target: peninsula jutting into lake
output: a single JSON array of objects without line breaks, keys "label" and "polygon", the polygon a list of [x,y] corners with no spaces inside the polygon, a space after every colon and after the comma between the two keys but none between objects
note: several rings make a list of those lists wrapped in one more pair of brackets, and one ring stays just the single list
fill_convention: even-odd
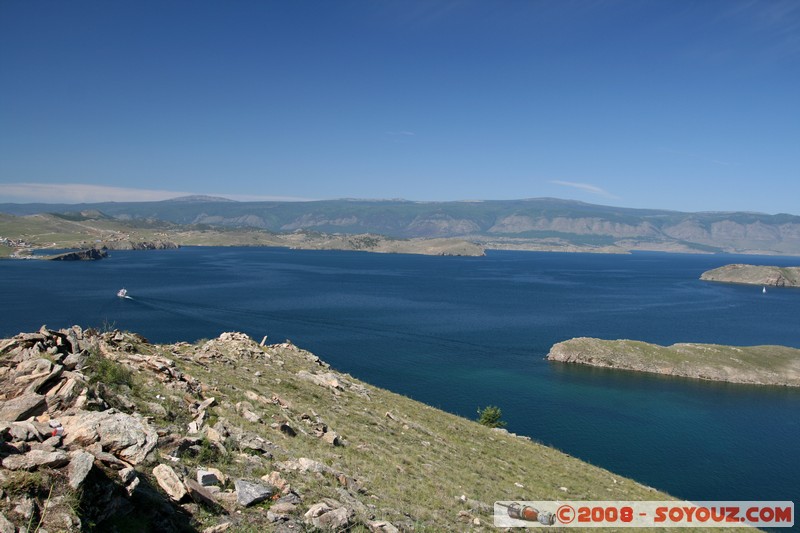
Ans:
[{"label": "peninsula jutting into lake", "polygon": [[547,356],[547,360],[588,365],[600,367],[661,374],[706,380],[759,385],[772,385],[800,387],[800,350],[781,346],[754,346],[742,347],[694,343],[680,343],[669,346],[664,346],[633,340],[605,340],[594,338],[574,338],[554,345]]},{"label": "peninsula jutting into lake", "polygon": [[800,287],[800,267],[790,267],[764,266],[744,264],[730,264],[704,272],[701,276],[700,280],[709,281],[757,285],[767,287]]}]

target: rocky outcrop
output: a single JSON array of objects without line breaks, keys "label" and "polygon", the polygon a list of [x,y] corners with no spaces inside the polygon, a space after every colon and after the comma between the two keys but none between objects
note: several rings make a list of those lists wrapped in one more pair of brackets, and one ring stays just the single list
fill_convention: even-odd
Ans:
[{"label": "rocky outcrop", "polygon": [[747,384],[800,387],[800,350],[781,346],[761,346],[741,347],[704,344],[681,343],[666,347],[639,341],[625,340],[605,340],[593,338],[574,338],[554,345],[547,356],[548,360],[624,370],[628,370],[708,380]]},{"label": "rocky outcrop", "polygon": [[660,236],[661,232],[650,222],[641,222],[635,225],[611,221],[597,217],[582,217],[578,218],[572,217],[537,217],[515,214],[498,220],[489,230],[490,233],[513,234],[534,231],[542,231],[581,235],[605,235],[617,238],[644,237],[653,237]]},{"label": "rocky outcrop", "polygon": [[[327,483],[354,491],[364,490],[354,477],[310,459],[294,459],[284,448],[231,420],[214,414],[213,428],[207,423],[219,404],[210,387],[179,369],[176,361],[164,354],[180,354],[180,346],[167,351],[153,349],[141,336],[117,331],[102,333],[77,327],[56,331],[42,327],[39,332],[22,334],[0,342],[0,480],[6,486],[10,476],[34,475],[49,485],[35,486],[30,493],[5,493],[7,504],[0,502],[0,511],[24,507],[25,513],[10,513],[9,532],[30,524],[41,530],[43,516],[60,515],[58,531],[79,531],[87,519],[102,529],[132,511],[146,519],[151,530],[166,531],[191,530],[191,510],[200,507],[221,519],[212,529],[222,531],[243,518],[230,514],[274,499],[267,521],[296,529],[304,528],[302,498],[277,470],[260,479],[247,473],[266,468],[275,453],[280,453],[293,476],[326,476]],[[292,412],[292,404],[274,393],[267,397],[249,390],[229,414],[253,415],[255,422],[279,438],[303,438],[326,445],[344,446],[344,440],[317,416]],[[278,352],[259,345],[242,333],[224,333],[192,350],[191,359],[201,364],[267,363]],[[328,369],[328,364],[287,342],[276,346],[304,363],[311,381],[338,394],[367,395],[366,388],[331,371],[317,374],[316,369]],[[321,510],[308,522],[333,531],[355,523],[356,501]],[[145,377],[158,393],[139,391],[151,401],[141,403],[154,415],[142,417],[131,398],[133,373]],[[226,458],[221,464],[236,465],[237,479],[231,486],[224,471],[209,465],[190,465],[195,458]],[[66,501],[82,494],[88,499],[79,507],[55,509],[52,501]],[[279,410],[283,417],[266,426],[265,406]],[[170,423],[177,418],[188,421],[180,427]],[[375,517],[369,512],[360,523]],[[153,420],[161,420],[161,427],[154,427]]]},{"label": "rocky outcrop", "polygon": [[[22,497],[28,509],[26,524],[36,526],[44,515],[48,516],[48,528],[61,531],[80,530],[83,519],[99,523],[113,514],[131,512],[135,507],[125,489],[138,484],[136,473],[123,485],[112,472],[144,463],[157,444],[158,435],[145,419],[108,408],[112,394],[103,383],[92,383],[91,370],[85,366],[91,355],[109,349],[107,342],[114,338],[76,327],[55,332],[42,326],[39,332],[24,334],[0,342],[0,385],[2,404],[0,411],[0,479],[7,480],[8,476],[28,472],[35,476],[28,479],[49,483],[48,493],[33,485],[30,492],[13,492],[13,498]],[[88,499],[81,516],[77,516],[67,503],[74,491],[82,491]],[[59,525],[49,522],[55,514]],[[135,340],[129,334],[124,340]],[[158,505],[151,512],[158,514]],[[162,508],[165,517],[169,514]]]},{"label": "rocky outcrop", "polygon": [[64,253],[49,257],[48,259],[54,261],[78,261],[97,260],[105,258],[109,256],[105,250],[94,248]]},{"label": "rocky outcrop", "polygon": [[761,266],[744,264],[730,264],[702,273],[700,280],[709,281],[758,285],[768,287],[800,287],[800,267]]}]

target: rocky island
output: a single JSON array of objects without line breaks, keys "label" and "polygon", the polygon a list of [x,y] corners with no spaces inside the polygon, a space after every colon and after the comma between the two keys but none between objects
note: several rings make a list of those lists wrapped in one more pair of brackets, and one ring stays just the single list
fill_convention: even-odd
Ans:
[{"label": "rocky island", "polygon": [[362,382],[332,368],[315,355],[287,342],[256,342],[242,333],[228,333],[195,343],[151,344],[138,334],[119,331],[98,331],[75,326],[58,330],[44,328],[0,341],[0,526],[2,531],[246,531],[368,531],[372,532],[492,530],[492,505],[495,500],[565,499],[665,500],[670,496],[502,429],[492,429]]},{"label": "rocky island", "polygon": [[787,287],[800,287],[800,267],[789,267],[763,266],[744,264],[730,264],[703,273],[699,279],[706,281],[747,284],[764,286]]},{"label": "rocky island", "polygon": [[682,343],[664,346],[631,340],[605,340],[594,338],[574,338],[554,345],[547,356],[547,360],[610,368],[734,383],[800,387],[800,350],[781,346],[757,346],[741,347],[710,344]]}]

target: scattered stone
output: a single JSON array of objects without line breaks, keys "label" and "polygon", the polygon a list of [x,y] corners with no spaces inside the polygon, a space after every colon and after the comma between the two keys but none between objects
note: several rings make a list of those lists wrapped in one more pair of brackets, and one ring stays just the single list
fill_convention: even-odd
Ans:
[{"label": "scattered stone", "polygon": [[239,439],[238,444],[241,449],[246,450],[251,450],[261,452],[271,458],[271,451],[274,447],[272,443],[264,439],[257,435],[249,433],[244,433]]},{"label": "scattered stone", "polygon": [[129,467],[123,469],[119,471],[119,475],[121,482],[125,485],[127,485],[134,480],[137,476],[135,469],[133,467]]},{"label": "scattered stone", "polygon": [[140,479],[139,477],[135,477],[132,481],[125,486],[125,489],[129,497],[132,496],[136,489],[140,483]]},{"label": "scattered stone", "polygon": [[288,423],[284,422],[280,424],[279,429],[283,434],[289,437],[294,437],[298,434],[297,433]]},{"label": "scattered stone", "polygon": [[207,467],[203,469],[215,475],[218,480],[219,484],[224,485],[227,481],[228,477],[218,469],[213,467]]},{"label": "scattered stone", "polygon": [[220,481],[216,475],[216,474],[208,470],[198,469],[197,472],[197,482],[202,486],[216,485],[220,483]]},{"label": "scattered stone", "polygon": [[[258,402],[266,405],[266,404],[270,403],[267,398],[251,390],[246,390],[243,395],[249,400]],[[253,405],[248,405],[251,410]]]},{"label": "scattered stone", "polygon": [[366,492],[362,486],[360,482],[353,478],[344,474],[345,473],[339,473],[337,476],[337,480],[340,485],[350,491],[362,493]]},{"label": "scattered stone", "polygon": [[311,471],[309,472],[335,474],[335,471],[330,467],[317,461],[302,457],[295,460],[291,460],[283,462],[276,463],[276,466],[281,470],[288,470],[302,472],[300,473]]},{"label": "scattered stone", "polygon": [[0,533],[15,533],[16,529],[14,525],[6,518],[4,514],[0,512]]},{"label": "scattered stone", "polygon": [[242,417],[246,420],[252,423],[261,423],[262,421],[261,417],[257,414],[249,409],[242,409]]},{"label": "scattered stone", "polygon": [[298,494],[292,491],[290,491],[276,501],[276,503],[290,503],[294,505],[300,505],[302,502],[302,500]]},{"label": "scattered stone", "polygon": [[164,406],[157,402],[147,402],[145,405],[146,409],[152,414],[161,418],[166,418],[168,414],[167,410]]},{"label": "scattered stone", "polygon": [[212,508],[218,507],[218,504],[213,495],[197,482],[190,478],[186,478],[184,482],[185,487],[189,495],[196,503],[205,505]]},{"label": "scattered stone", "polygon": [[276,502],[270,507],[270,511],[274,512],[276,514],[289,514],[295,511],[297,507],[296,505],[291,503],[285,502]]},{"label": "scattered stone", "polygon": [[343,444],[342,440],[336,432],[332,431],[326,431],[322,436],[322,440],[327,443],[333,446],[342,446]]},{"label": "scattered stone", "polygon": [[69,457],[65,452],[61,451],[47,452],[39,450],[32,450],[27,453],[20,455],[10,455],[2,460],[2,466],[10,470],[34,470],[40,467],[57,468],[64,466],[69,462]]},{"label": "scattered stone", "polygon": [[42,441],[44,435],[48,434],[47,431],[39,428],[33,422],[24,421],[20,422],[12,422],[7,427],[7,433],[11,438],[11,440],[26,442],[31,441]]},{"label": "scattered stone", "polygon": [[269,474],[261,477],[262,480],[266,482],[270,485],[274,487],[283,494],[288,493],[290,489],[290,485],[288,481],[281,477],[280,473],[276,471],[273,471]]},{"label": "scattered stone", "polygon": [[327,499],[311,506],[304,516],[306,523],[311,525],[316,528],[326,531],[339,531],[347,529],[354,514],[352,510],[342,505],[335,500]]},{"label": "scattered stone", "polygon": [[277,405],[278,405],[283,409],[290,409],[291,407],[290,403],[286,401],[280,397],[276,394],[273,393],[271,397],[272,402]]},{"label": "scattered stone", "polygon": [[337,376],[330,372],[322,374],[311,373],[302,369],[296,374],[298,378],[314,383],[323,387],[331,389],[334,393],[338,393],[344,390],[339,378]]},{"label": "scattered stone", "polygon": [[169,496],[173,501],[180,502],[187,493],[184,485],[181,481],[179,477],[170,466],[164,464],[160,464],[153,469],[153,473],[159,485]]},{"label": "scattered stone", "polygon": [[72,455],[67,471],[69,478],[69,486],[74,489],[78,489],[86,478],[93,467],[95,457],[90,453],[83,451],[78,451]]},{"label": "scattered stone", "polygon": [[367,523],[367,525],[371,533],[399,533],[398,528],[394,526],[394,525],[387,521],[371,521]]},{"label": "scattered stone", "polygon": [[14,508],[13,512],[25,519],[30,520],[33,516],[36,511],[36,505],[33,499],[27,496],[25,496],[20,500]]},{"label": "scattered stone", "polygon": [[216,399],[213,397],[209,397],[201,403],[199,405],[197,408],[197,411],[200,412],[204,411],[208,408],[216,404]]},{"label": "scattered stone", "polygon": [[242,507],[247,507],[263,501],[271,497],[274,491],[273,488],[257,483],[244,480],[235,480],[235,486],[237,501]]},{"label": "scattered stone", "polygon": [[232,522],[222,522],[222,523],[212,526],[206,528],[202,530],[202,533],[221,533],[228,530],[232,526]]},{"label": "scattered stone", "polygon": [[211,442],[217,444],[223,444],[224,438],[217,430],[211,427],[206,426],[204,429],[204,433],[207,439]]}]

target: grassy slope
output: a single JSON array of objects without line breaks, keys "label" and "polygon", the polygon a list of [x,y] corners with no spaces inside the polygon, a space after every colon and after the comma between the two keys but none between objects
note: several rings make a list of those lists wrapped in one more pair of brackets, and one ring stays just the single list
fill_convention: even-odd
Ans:
[{"label": "grassy slope", "polygon": [[757,346],[741,347],[710,344],[676,344],[667,347],[633,340],[606,340],[590,338],[575,338],[553,346],[548,359],[607,367],[739,383],[768,384],[800,386],[800,350],[781,346]]},{"label": "grassy slope", "polygon": [[[274,462],[304,456],[321,462],[362,482],[366,492],[356,496],[364,505],[372,506],[377,519],[408,524],[421,531],[456,531],[491,528],[491,506],[495,500],[651,500],[672,499],[667,495],[534,442],[498,432],[399,395],[364,384],[347,375],[338,375],[346,389],[339,393],[297,377],[297,371],[328,372],[309,360],[310,354],[289,345],[277,345],[264,348],[265,358],[242,360],[232,348],[228,357],[211,361],[197,358],[197,346],[181,344],[173,346],[139,346],[139,352],[156,352],[176,360],[181,369],[209,386],[207,396],[214,395],[220,404],[213,411],[213,418],[225,419],[276,443],[283,450],[275,453]],[[317,413],[331,429],[346,438],[346,447],[333,447],[308,434],[289,438],[269,426],[269,422],[286,420],[293,428],[305,428],[300,415]],[[339,485],[333,476],[292,473],[284,474],[308,505],[324,497],[340,498]],[[238,415],[234,403],[254,393],[270,399],[274,393],[291,406],[288,410],[270,403],[251,402],[266,424],[251,424]],[[230,475],[262,475],[268,473],[274,465],[253,469],[228,459],[218,466]],[[246,509],[242,518],[254,532],[267,527],[264,517],[265,509]],[[458,511],[468,511],[482,522],[480,527],[458,521]],[[149,398],[159,391],[157,382],[151,381],[145,388]],[[368,397],[353,392],[348,383],[365,386]],[[216,518],[208,514],[201,526],[216,523]]]}]

